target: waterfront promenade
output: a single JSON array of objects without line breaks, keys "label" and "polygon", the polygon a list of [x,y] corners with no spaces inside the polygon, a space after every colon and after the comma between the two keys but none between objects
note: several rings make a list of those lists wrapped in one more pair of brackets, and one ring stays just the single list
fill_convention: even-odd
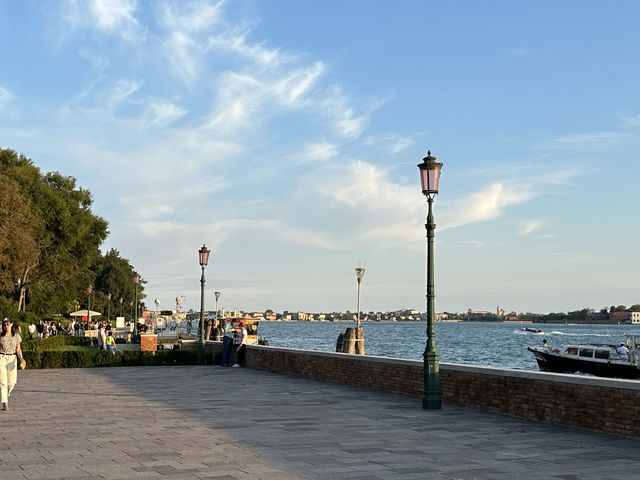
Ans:
[{"label": "waterfront promenade", "polygon": [[199,366],[45,370],[20,371],[18,384],[10,400],[10,412],[0,412],[0,479],[218,479],[222,480],[313,479],[462,479],[509,480],[539,478],[570,480],[633,478],[640,470],[640,441],[516,419],[447,404],[439,411],[423,411],[419,399],[254,370]]}]

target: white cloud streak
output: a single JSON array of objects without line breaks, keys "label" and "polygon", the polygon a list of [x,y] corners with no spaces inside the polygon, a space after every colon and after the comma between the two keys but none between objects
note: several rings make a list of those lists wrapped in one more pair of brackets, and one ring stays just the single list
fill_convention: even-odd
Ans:
[{"label": "white cloud streak", "polygon": [[503,182],[495,182],[486,188],[470,194],[459,200],[452,206],[446,209],[441,216],[441,230],[457,227],[468,224],[498,218],[508,206],[525,202],[536,196],[528,185]]},{"label": "white cloud streak", "polygon": [[309,144],[299,153],[293,156],[297,163],[303,163],[312,162],[320,160],[328,160],[335,157],[339,154],[338,147],[333,144],[323,140],[323,142]]},{"label": "white cloud streak", "polygon": [[114,34],[129,42],[145,41],[147,32],[140,24],[134,15],[138,5],[135,0],[92,0],[88,2],[83,2],[76,0],[68,0],[66,6],[63,17],[72,28],[80,28],[91,29],[108,34]]},{"label": "white cloud streak", "polygon": [[543,221],[539,219],[532,219],[523,223],[519,232],[520,235],[528,235],[540,229],[543,224]]},{"label": "white cloud streak", "polygon": [[546,147],[557,148],[591,148],[618,143],[627,135],[615,132],[591,132],[589,133],[567,135],[556,138],[547,143]]},{"label": "white cloud streak", "polygon": [[0,109],[4,108],[12,99],[13,97],[12,93],[8,90],[1,86],[0,87]]}]

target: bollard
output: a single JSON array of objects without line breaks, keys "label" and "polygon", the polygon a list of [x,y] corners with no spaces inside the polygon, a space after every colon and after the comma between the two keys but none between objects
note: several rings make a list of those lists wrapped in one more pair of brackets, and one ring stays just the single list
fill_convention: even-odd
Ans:
[{"label": "bollard", "polygon": [[221,326],[215,326],[213,334],[214,338],[212,338],[216,341],[222,341],[223,333],[223,327]]},{"label": "bollard", "polygon": [[363,328],[357,328],[351,327],[346,329],[344,333],[339,334],[336,344],[336,352],[364,355],[365,354],[364,341],[364,333]]},{"label": "bollard", "polygon": [[346,329],[344,337],[344,345],[343,352],[350,354],[356,354],[356,328],[351,327]]},{"label": "bollard", "polygon": [[362,327],[354,329],[356,330],[356,332],[355,353],[360,355],[364,355],[365,353],[364,342],[364,332]]}]

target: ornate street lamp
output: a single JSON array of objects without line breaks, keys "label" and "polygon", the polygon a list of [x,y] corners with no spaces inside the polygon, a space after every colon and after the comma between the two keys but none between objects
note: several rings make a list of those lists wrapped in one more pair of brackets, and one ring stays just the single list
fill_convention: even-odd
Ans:
[{"label": "ornate street lamp", "polygon": [[132,342],[135,343],[138,341],[138,304],[137,300],[138,286],[140,280],[140,276],[137,274],[133,276],[134,288],[134,317],[133,319],[134,327],[132,335]]},{"label": "ornate street lamp", "polygon": [[217,329],[218,323],[218,317],[217,319],[218,311],[218,301],[221,294],[221,292],[220,291],[216,291],[215,293],[214,291],[215,301],[215,326]]},{"label": "ornate street lamp", "polygon": [[361,267],[357,267],[355,270],[357,279],[357,323],[356,328],[360,329],[360,287],[363,276],[365,272],[365,268]]},{"label": "ornate street lamp", "polygon": [[87,328],[88,330],[91,319],[91,314],[90,305],[91,299],[92,287],[90,284],[87,288],[88,299],[87,316]]},{"label": "ornate street lamp", "polygon": [[109,293],[107,295],[108,305],[108,309],[107,322],[110,326],[110,306],[112,295],[113,294]]},{"label": "ornate street lamp", "polygon": [[182,301],[183,297],[186,301],[186,296],[183,295],[181,296],[176,297],[176,305],[177,327],[177,333],[180,338],[182,331],[181,329],[182,319],[182,318],[180,314],[180,310],[182,306]]},{"label": "ornate street lamp", "polygon": [[428,155],[423,159],[423,163],[419,164],[422,192],[427,197],[428,205],[428,213],[426,226],[427,238],[427,340],[424,356],[424,390],[422,402],[423,409],[441,409],[441,400],[439,388],[439,355],[435,344],[434,275],[434,256],[433,247],[435,226],[432,210],[433,197],[438,193],[438,184],[443,163],[437,163],[429,150]]},{"label": "ornate street lamp", "polygon": [[210,251],[204,243],[199,252],[199,263],[202,269],[201,280],[201,304],[199,328],[199,346],[201,363],[205,363],[205,342],[204,333],[205,335],[204,326],[204,301],[205,279],[204,271],[208,261]]},{"label": "ornate street lamp", "polygon": [[123,297],[121,297],[119,298],[120,308],[120,317],[124,316],[123,315],[122,311],[123,301]]},{"label": "ornate street lamp", "polygon": [[155,324],[155,332],[157,335],[158,331],[158,319],[159,311],[158,313],[160,302],[160,301],[157,297],[154,302],[155,302],[156,307]]}]

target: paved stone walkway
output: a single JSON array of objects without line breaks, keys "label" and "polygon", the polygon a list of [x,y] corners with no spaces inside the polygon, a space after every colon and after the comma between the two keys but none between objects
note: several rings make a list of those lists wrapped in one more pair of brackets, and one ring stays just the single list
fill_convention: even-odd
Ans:
[{"label": "paved stone walkway", "polygon": [[248,369],[224,369],[220,367],[185,366],[20,371],[18,384],[10,400],[10,412],[0,412],[0,479],[218,479],[223,480],[312,479],[463,479],[517,480],[537,478],[571,480],[640,478],[640,441],[524,421],[445,404],[441,411],[422,411],[420,400]]}]

